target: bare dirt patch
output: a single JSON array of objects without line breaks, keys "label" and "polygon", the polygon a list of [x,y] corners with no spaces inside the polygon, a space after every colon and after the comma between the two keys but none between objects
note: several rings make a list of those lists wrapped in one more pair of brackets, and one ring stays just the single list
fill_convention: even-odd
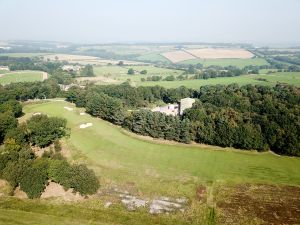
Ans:
[{"label": "bare dirt patch", "polygon": [[203,185],[199,185],[196,189],[196,199],[201,202],[206,202],[207,194],[207,188],[204,186]]},{"label": "bare dirt patch", "polygon": [[28,197],[26,193],[20,189],[19,185],[14,191],[14,197],[21,199],[28,199]]},{"label": "bare dirt patch", "polygon": [[79,201],[84,199],[85,198],[78,193],[73,193],[73,190],[71,189],[67,190],[64,190],[63,186],[54,182],[49,182],[41,196],[41,198],[61,198],[65,201]]},{"label": "bare dirt patch", "polygon": [[209,59],[217,59],[234,58],[238,58],[243,59],[252,58],[254,55],[250,52],[244,49],[226,49],[218,48],[220,49],[214,48],[205,48],[201,49],[190,49],[185,51],[187,52],[194,56],[198,58]]},{"label": "bare dirt patch", "polygon": [[146,208],[150,214],[157,214],[174,212],[178,211],[183,212],[187,209],[188,199],[184,197],[177,198],[165,197],[158,197],[153,199],[142,197],[132,193],[131,191],[126,190],[116,187],[105,189],[100,190],[98,193],[101,197],[111,200],[105,203],[104,207],[108,207],[115,202],[115,203],[120,202],[128,209],[126,210],[133,211],[139,208]]},{"label": "bare dirt patch", "polygon": [[197,58],[196,57],[187,52],[183,51],[171,51],[173,52],[168,52],[162,53],[162,57],[163,56],[172,62],[175,63],[182,61],[193,59]]},{"label": "bare dirt patch", "polygon": [[270,224],[300,224],[300,187],[288,186],[262,185],[243,184],[232,187],[228,187],[223,186],[218,189],[219,192],[217,196],[219,200],[217,202],[217,210],[218,214],[217,219],[220,224],[247,224],[247,221],[255,221],[259,224],[269,225]]},{"label": "bare dirt patch", "polygon": [[9,184],[6,180],[1,180],[0,178],[0,197],[3,196],[5,196],[9,194],[11,190],[11,188]]},{"label": "bare dirt patch", "polygon": [[42,74],[42,78],[43,82],[44,80],[48,79],[48,73],[44,72]]}]

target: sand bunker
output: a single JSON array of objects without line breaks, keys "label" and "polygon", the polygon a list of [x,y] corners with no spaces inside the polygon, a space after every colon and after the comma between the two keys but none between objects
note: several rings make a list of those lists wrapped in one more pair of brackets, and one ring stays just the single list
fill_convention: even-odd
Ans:
[{"label": "sand bunker", "polygon": [[86,113],[82,112],[81,111],[80,115],[86,115]]},{"label": "sand bunker", "polygon": [[39,112],[35,112],[37,113],[33,113],[33,116],[40,115],[42,114]]},{"label": "sand bunker", "polygon": [[82,129],[84,129],[88,127],[90,127],[94,124],[90,123],[84,123],[86,124],[81,124],[79,127]]},{"label": "sand bunker", "polygon": [[73,108],[69,107],[65,107],[63,108],[69,111],[73,111]]},{"label": "sand bunker", "polygon": [[64,190],[63,186],[54,182],[49,182],[49,183],[45,189],[41,196],[41,198],[49,198],[54,197],[61,198],[66,201],[75,201],[82,200],[85,198],[82,196],[78,193],[79,192],[75,193],[74,194],[72,189],[70,189],[66,191]]}]

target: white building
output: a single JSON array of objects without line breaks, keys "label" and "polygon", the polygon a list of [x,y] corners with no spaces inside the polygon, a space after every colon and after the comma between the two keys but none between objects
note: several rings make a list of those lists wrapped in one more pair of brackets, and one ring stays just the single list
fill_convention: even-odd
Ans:
[{"label": "white building", "polygon": [[167,104],[169,105],[157,107],[151,110],[154,112],[158,112],[165,113],[167,115],[171,115],[175,116],[178,115],[178,111],[179,107],[178,104]]},{"label": "white building", "polygon": [[182,115],[184,110],[187,109],[192,108],[192,106],[195,101],[195,99],[189,98],[183,98],[185,99],[181,99],[179,105],[180,106],[179,109],[180,109],[179,111],[179,115]]},{"label": "white building", "polygon": [[8,71],[10,70],[8,66],[0,66],[0,70],[3,71],[3,70]]},{"label": "white building", "polygon": [[80,66],[68,65],[64,65],[62,68],[62,70],[70,72],[76,72],[80,70],[82,68]]},{"label": "white building", "polygon": [[181,99],[178,104],[169,104],[165,106],[156,107],[153,109],[151,110],[154,112],[159,112],[163,113],[167,115],[171,115],[175,116],[178,115],[182,115],[184,110],[192,107],[192,106],[195,101],[195,99],[189,98],[183,98],[185,99]]}]

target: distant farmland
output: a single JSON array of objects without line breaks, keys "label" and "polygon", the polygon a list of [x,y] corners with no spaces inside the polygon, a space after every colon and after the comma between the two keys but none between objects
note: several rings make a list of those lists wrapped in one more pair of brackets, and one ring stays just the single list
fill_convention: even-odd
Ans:
[{"label": "distant farmland", "polygon": [[184,51],[174,51],[170,52],[162,53],[162,55],[173,63],[177,63],[183,61],[192,59],[196,59],[196,57],[192,55],[191,54]]},{"label": "distant farmland", "polygon": [[256,66],[269,65],[269,64],[265,59],[261,58],[257,58],[241,59],[200,59],[199,58],[195,59],[187,60],[179,63],[185,64],[189,64],[194,65],[199,63],[203,65],[204,67],[213,66],[224,66],[222,67],[229,66],[235,66],[242,69],[243,68],[246,66],[250,66],[251,65]]},{"label": "distant farmland", "polygon": [[240,59],[245,58],[252,58],[254,55],[250,52],[244,49],[219,49],[209,48],[206,48],[202,49],[194,49],[186,50],[186,52],[187,52],[194,56],[198,58],[209,59],[222,59],[229,58],[231,59],[236,58]]},{"label": "distant farmland", "polygon": [[198,60],[204,60],[208,59],[212,60],[221,59],[229,59],[233,61],[236,59],[238,60],[245,59],[250,59],[254,57],[254,56],[251,52],[244,49],[232,49],[210,48],[203,48],[201,49],[194,49],[182,50],[166,52],[161,54],[163,56],[167,59],[171,61],[173,63],[177,63],[196,64],[193,62],[197,62],[201,63],[202,62]]},{"label": "distant farmland", "polygon": [[283,83],[298,86],[300,86],[300,72],[292,72],[290,73],[280,73],[268,74],[248,75],[244,75],[236,77],[224,77],[205,79],[198,79],[186,80],[178,81],[180,80],[172,81],[160,81],[156,82],[152,81],[148,82],[138,82],[138,85],[145,86],[153,86],[157,85],[162,86],[168,88],[176,88],[182,86],[189,88],[197,89],[201,86],[208,85],[216,85],[220,84],[223,85],[227,85],[235,83],[241,86],[244,85],[251,84],[256,85],[273,86],[279,83]]},{"label": "distant farmland", "polygon": [[[52,61],[57,61],[55,60],[62,61],[66,61],[70,63],[85,65],[89,64],[94,65],[101,65],[116,64],[121,60],[117,60],[103,59],[98,57],[82,55],[61,54],[60,54],[54,54],[50,55],[46,55],[44,58],[44,59],[48,59]],[[146,64],[144,63],[134,61],[122,60],[124,64],[129,65],[133,65]]]}]

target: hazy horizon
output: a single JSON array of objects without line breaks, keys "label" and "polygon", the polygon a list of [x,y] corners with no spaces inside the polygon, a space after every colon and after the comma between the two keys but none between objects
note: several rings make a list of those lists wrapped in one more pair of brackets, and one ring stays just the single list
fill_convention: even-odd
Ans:
[{"label": "hazy horizon", "polygon": [[227,0],[229,1],[215,0],[208,1],[202,0],[172,1],[168,0],[161,2],[157,0],[150,1],[140,0],[116,1],[118,0],[104,1],[89,0],[77,2],[69,0],[60,1],[56,0],[46,0],[36,1],[30,0],[22,2],[15,0],[0,0],[0,7],[2,12],[0,16],[0,25],[2,29],[0,40],[18,40],[51,41],[81,43],[157,43],[180,42],[233,43],[250,43],[259,45],[268,44],[280,44],[285,45],[300,44],[300,32],[298,28],[300,23],[300,1],[294,0],[271,0],[261,1],[255,0],[249,1]]}]

